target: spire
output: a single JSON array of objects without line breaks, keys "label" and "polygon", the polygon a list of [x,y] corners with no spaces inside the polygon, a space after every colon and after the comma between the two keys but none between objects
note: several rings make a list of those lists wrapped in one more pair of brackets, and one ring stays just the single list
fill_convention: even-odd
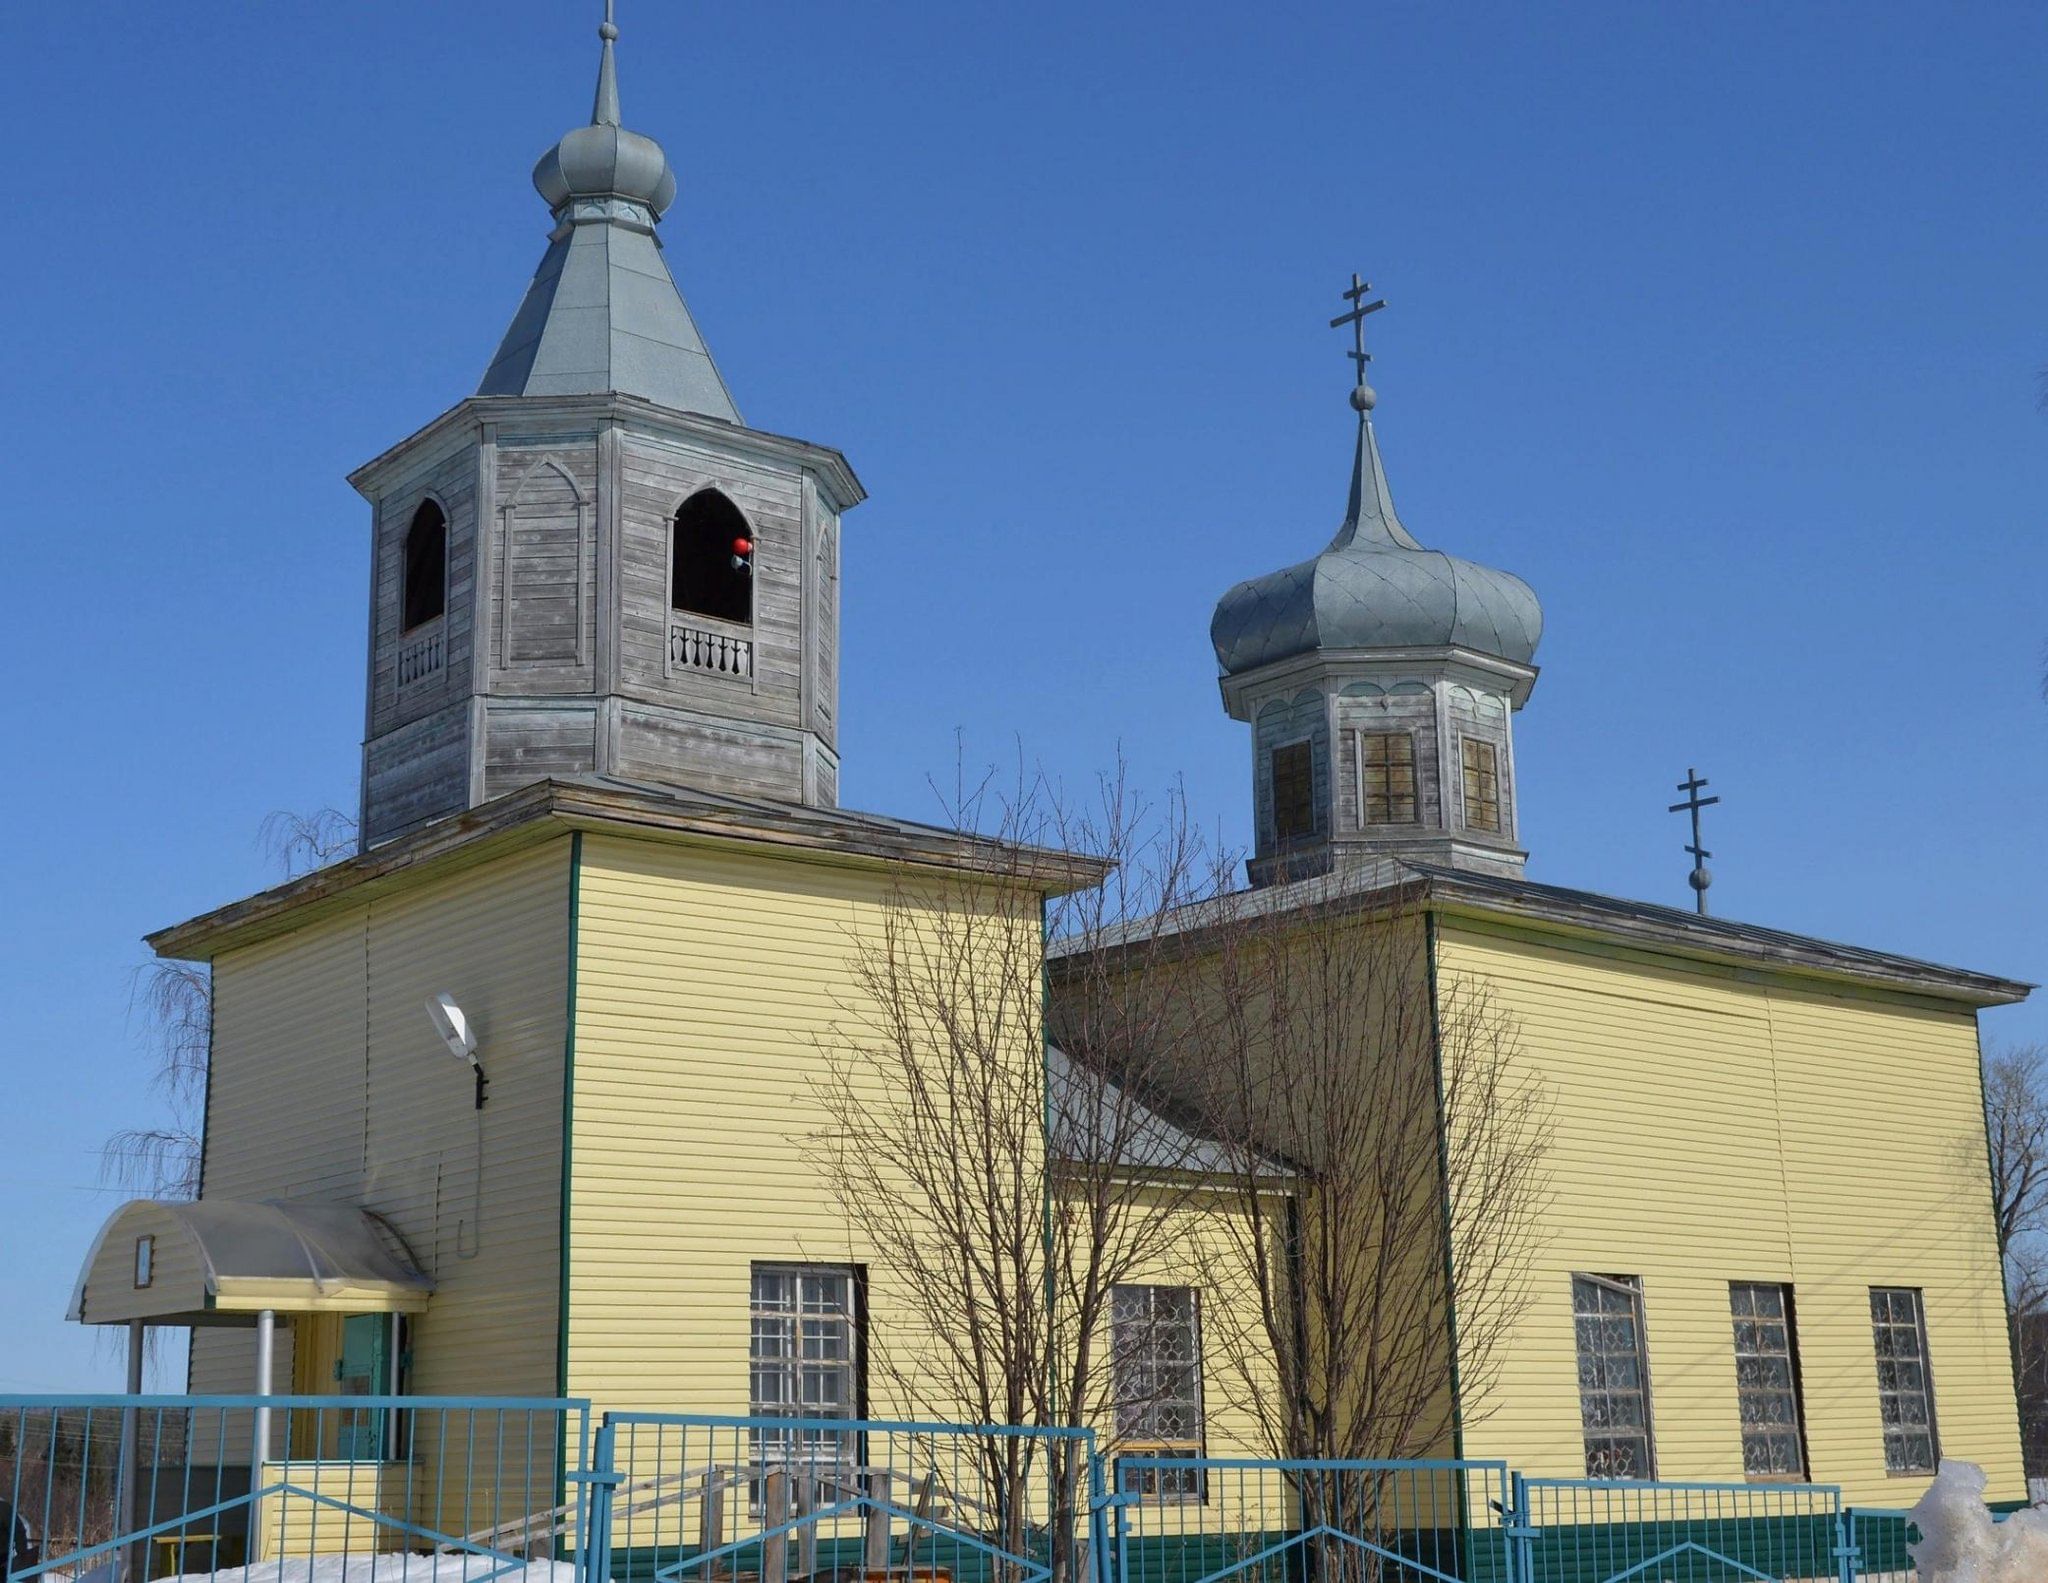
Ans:
[{"label": "spire", "polygon": [[606,0],[605,18],[598,31],[603,42],[599,77],[592,115],[592,125],[617,127],[621,125],[613,42],[620,36],[613,17],[613,0]]},{"label": "spire", "polygon": [[537,163],[532,177],[555,219],[550,246],[478,390],[479,395],[565,395],[613,392],[638,396],[674,409],[740,423],[738,410],[669,271],[655,227],[676,196],[675,175],[659,143],[621,126],[614,47],[619,31],[606,0],[600,68],[591,122],[569,132]]},{"label": "spire", "polygon": [[1364,319],[1387,306],[1384,299],[1364,301],[1373,288],[1354,272],[1350,289],[1342,293],[1352,309],[1330,320],[1331,327],[1352,326],[1354,347],[1347,355],[1354,363],[1356,383],[1348,399],[1358,418],[1357,446],[1346,516],[1330,548],[1337,548],[1362,538],[1368,542],[1418,549],[1422,547],[1401,524],[1395,511],[1370,418],[1378,397],[1366,378],[1366,369],[1372,358],[1364,346]]}]

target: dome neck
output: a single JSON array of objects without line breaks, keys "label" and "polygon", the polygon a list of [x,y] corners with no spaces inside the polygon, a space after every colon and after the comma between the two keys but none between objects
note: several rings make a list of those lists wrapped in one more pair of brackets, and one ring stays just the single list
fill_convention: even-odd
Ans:
[{"label": "dome neck", "polygon": [[1419,550],[1423,548],[1403,526],[1396,513],[1368,411],[1359,412],[1357,443],[1346,516],[1329,549],[1338,549],[1354,543]]}]

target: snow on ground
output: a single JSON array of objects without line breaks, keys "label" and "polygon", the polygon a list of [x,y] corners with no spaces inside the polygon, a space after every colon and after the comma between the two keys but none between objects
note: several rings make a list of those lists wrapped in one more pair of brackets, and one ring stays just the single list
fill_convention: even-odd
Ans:
[{"label": "snow on ground", "polygon": [[[508,1564],[474,1554],[353,1553],[312,1557],[282,1558],[211,1572],[186,1573],[154,1583],[374,1583],[447,1583],[574,1583],[577,1569],[570,1563],[550,1560]],[[46,1576],[64,1583],[111,1583],[112,1568],[99,1568],[73,1578],[54,1572]]]},{"label": "snow on ground", "polygon": [[2039,1583],[2048,1578],[2048,1509],[2030,1507],[1998,1522],[1983,1501],[1988,1480],[1981,1468],[1973,1463],[1942,1461],[1936,1478],[1909,1515],[1923,1537],[1910,1546],[1922,1583]]}]

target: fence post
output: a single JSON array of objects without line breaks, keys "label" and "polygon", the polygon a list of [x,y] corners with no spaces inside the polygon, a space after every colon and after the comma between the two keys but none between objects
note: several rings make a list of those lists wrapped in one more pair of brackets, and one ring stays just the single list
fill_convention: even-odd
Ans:
[{"label": "fence post", "polygon": [[1508,1545],[1508,1565],[1509,1583],[1535,1583],[1534,1544],[1537,1531],[1533,1524],[1526,1476],[1518,1472],[1511,1475],[1509,1509],[1504,1515]]},{"label": "fence post", "polygon": [[1086,1441],[1086,1453],[1088,1458],[1090,1514],[1089,1519],[1090,1548],[1093,1556],[1093,1583],[1119,1583],[1123,1575],[1120,1543],[1117,1555],[1111,1552],[1108,1529],[1108,1505],[1102,1457],[1091,1430]]},{"label": "fence post", "polygon": [[1857,1583],[1861,1559],[1857,1538],[1854,1508],[1843,1508],[1838,1505],[1836,1516],[1838,1583]]},{"label": "fence post", "polygon": [[766,1472],[762,1481],[763,1537],[760,1568],[762,1583],[786,1583],[788,1539],[786,1532],[777,1532],[788,1522],[789,1476],[784,1468],[772,1468]]},{"label": "fence post", "polygon": [[620,1478],[615,1468],[616,1427],[606,1415],[597,1432],[589,1470],[583,1473],[585,1524],[577,1566],[579,1583],[609,1583],[613,1497]]},{"label": "fence post", "polygon": [[889,1563],[890,1533],[890,1517],[885,1505],[891,1500],[892,1470],[876,1469],[865,1474],[868,1498],[872,1504],[867,1508],[863,1542],[863,1567],[870,1573],[886,1573]]}]

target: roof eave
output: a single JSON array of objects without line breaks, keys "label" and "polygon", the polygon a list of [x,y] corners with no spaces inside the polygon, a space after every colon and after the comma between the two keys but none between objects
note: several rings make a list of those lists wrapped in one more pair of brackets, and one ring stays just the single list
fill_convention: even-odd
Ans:
[{"label": "roof eave", "polygon": [[752,448],[813,472],[835,512],[849,511],[867,498],[867,492],[844,455],[835,448],[665,406],[644,398],[615,392],[586,395],[538,396],[518,395],[470,395],[347,475],[347,482],[368,500],[377,499],[381,479],[422,445],[440,437],[465,436],[471,424],[508,421],[523,413],[561,414],[599,423],[614,417],[634,418],[650,425]]},{"label": "roof eave", "polygon": [[967,874],[1053,896],[1100,882],[1109,866],[1094,857],[938,831],[851,825],[836,831],[763,812],[682,808],[656,794],[544,780],[445,818],[372,850],[145,936],[145,943],[160,957],[199,961],[297,926],[310,908],[342,904],[390,889],[425,867],[481,860],[577,828],[665,839],[741,845],[858,866],[910,866]]}]

